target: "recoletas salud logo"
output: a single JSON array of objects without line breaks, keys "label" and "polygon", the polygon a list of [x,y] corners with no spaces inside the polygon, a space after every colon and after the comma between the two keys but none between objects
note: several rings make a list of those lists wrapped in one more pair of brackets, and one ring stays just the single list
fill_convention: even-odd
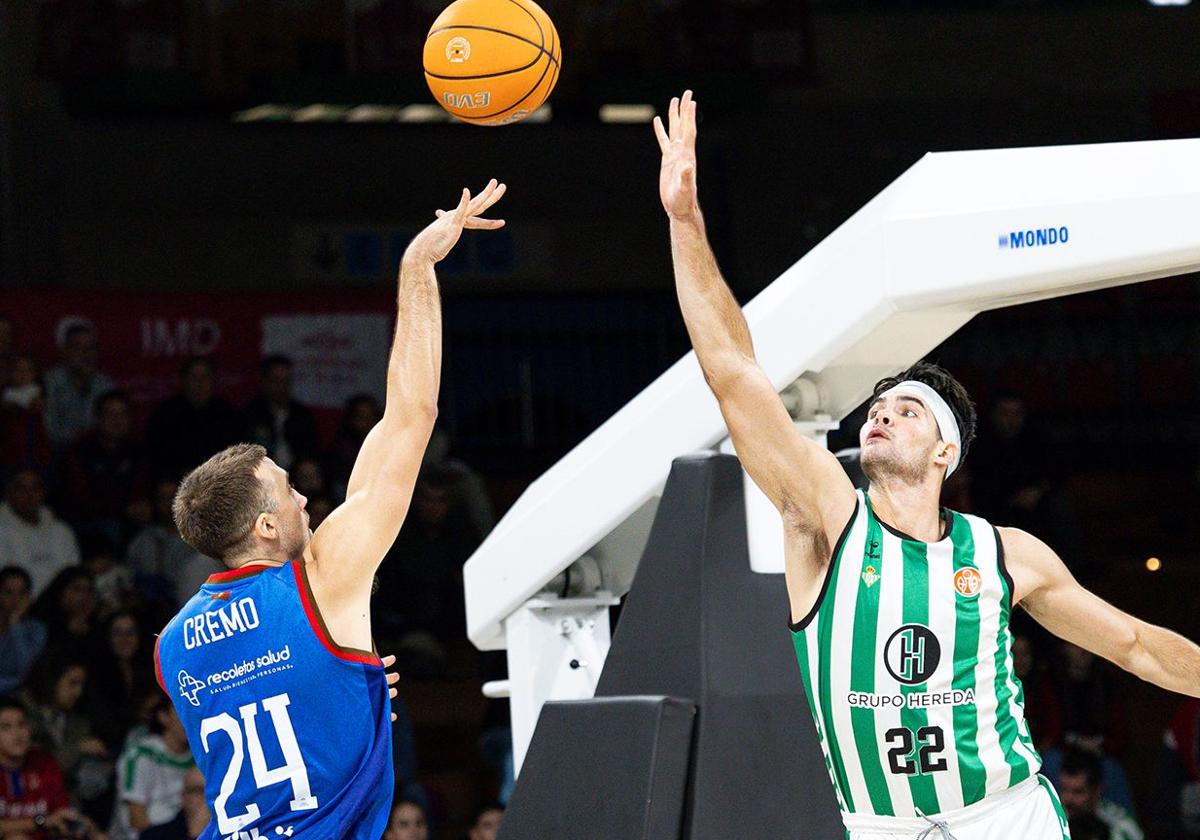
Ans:
[{"label": "recoletas salud logo", "polygon": [[180,695],[188,700],[193,706],[199,706],[200,702],[197,696],[197,692],[205,687],[205,683],[192,677],[187,671],[181,670],[178,675],[178,681],[180,689]]},{"label": "recoletas salud logo", "polygon": [[201,705],[199,693],[207,689],[206,695],[234,688],[261,677],[292,669],[290,645],[285,645],[282,649],[276,650],[269,649],[260,656],[241,660],[220,671],[215,672],[201,678],[194,677],[185,670],[181,670],[177,676],[181,696],[187,699],[194,706]]}]

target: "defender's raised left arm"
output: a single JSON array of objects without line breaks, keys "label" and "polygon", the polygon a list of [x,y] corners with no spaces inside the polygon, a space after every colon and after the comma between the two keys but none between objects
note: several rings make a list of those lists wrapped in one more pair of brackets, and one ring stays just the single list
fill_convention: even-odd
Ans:
[{"label": "defender's raised left arm", "polygon": [[1036,537],[1016,528],[1000,528],[1008,567],[1014,583],[1014,604],[1019,602],[1033,618],[1053,634],[1108,660],[1144,680],[1169,690],[1200,698],[1200,647],[1175,632],[1150,624],[1126,613],[1093,594],[1079,584],[1056,553]]}]

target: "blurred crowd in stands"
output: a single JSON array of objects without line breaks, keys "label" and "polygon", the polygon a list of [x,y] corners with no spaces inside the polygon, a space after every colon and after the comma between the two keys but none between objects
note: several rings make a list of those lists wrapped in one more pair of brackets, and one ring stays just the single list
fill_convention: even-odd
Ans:
[{"label": "blurred crowd in stands", "polygon": [[[153,674],[153,635],[221,564],[195,553],[176,533],[170,509],[177,483],[185,472],[230,443],[247,440],[262,443],[306,498],[314,529],[341,500],[360,445],[383,408],[369,395],[349,399],[332,440],[323,440],[312,411],[291,396],[292,363],[281,355],[262,359],[259,394],[240,408],[219,395],[212,358],[191,358],[181,367],[178,391],[151,410],[144,428],[136,428],[129,398],[104,374],[97,332],[84,322],[64,332],[59,359],[37,359],[23,352],[14,320],[0,316],[0,480],[0,788],[0,830],[6,838],[80,837],[153,840],[197,837],[207,820],[203,780],[192,763],[184,731]],[[1129,715],[1112,666],[1076,646],[1052,638],[1019,611],[1013,616],[1014,659],[1035,744],[1063,800],[1076,840],[1200,836],[1200,699],[1185,702],[1165,729],[1151,795],[1139,810],[1125,767]],[[495,522],[491,502],[480,475],[450,456],[447,438],[438,432],[426,456],[409,517],[380,569],[373,624],[381,651],[396,653],[405,679],[441,679],[465,645],[461,566]],[[947,487],[947,504],[1039,533],[1072,560],[1079,519],[1021,394],[1001,393],[982,412],[982,430],[962,476]],[[409,710],[399,701],[394,736],[398,788],[387,840],[450,838],[440,827],[466,825],[469,840],[494,839],[513,780],[504,703],[489,706],[478,722],[479,761],[493,769],[492,804],[452,817],[436,785],[422,784]],[[475,658],[476,677],[491,676],[498,663]]]},{"label": "blurred crowd in stands", "polygon": [[[62,335],[59,359],[40,359],[23,352],[15,320],[0,315],[0,648],[0,834],[7,838],[76,837],[153,840],[197,837],[208,820],[203,781],[192,762],[184,730],[154,678],[153,636],[210,575],[224,568],[183,543],[174,526],[171,505],[180,477],[212,454],[237,441],[262,443],[305,497],[314,530],[341,500],[362,441],[383,412],[376,398],[363,395],[348,400],[333,440],[322,440],[313,411],[291,397],[291,361],[279,355],[262,359],[260,393],[244,405],[235,407],[218,393],[214,359],[193,357],[182,364],[178,392],[155,406],[140,429],[129,398],[104,372],[98,334],[90,324],[79,322]],[[400,671],[407,679],[440,678],[465,640],[460,568],[493,523],[492,507],[479,476],[447,455],[448,442],[439,432],[428,450],[406,524],[380,569],[373,621],[380,651],[396,653]],[[437,825],[466,824],[468,814],[450,815],[436,791],[420,784],[410,715],[400,700],[394,736],[398,791],[388,839],[448,838]],[[469,838],[494,838],[502,805],[478,811]],[[511,752],[501,752],[493,794],[506,795],[511,784]],[[508,721],[500,717],[491,729],[504,732]]]}]

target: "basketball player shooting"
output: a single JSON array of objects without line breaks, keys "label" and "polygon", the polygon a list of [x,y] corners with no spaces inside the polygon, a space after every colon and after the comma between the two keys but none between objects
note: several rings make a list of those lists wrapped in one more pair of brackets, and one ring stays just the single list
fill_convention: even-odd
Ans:
[{"label": "basketball player shooting", "polygon": [[859,437],[868,490],[856,491],[834,455],[798,432],[770,381],[758,366],[746,320],[721,275],[708,241],[697,195],[696,104],[690,91],[670,103],[667,128],[658,117],[653,124],[662,152],[659,192],[669,223],[678,297],[689,334],[707,383],[716,397],[743,467],[781,513],[785,537],[785,569],[793,639],[804,686],[848,836],[856,840],[935,838],[939,840],[1059,840],[1070,835],[1056,792],[1045,778],[1023,714],[1024,695],[1013,669],[1009,617],[1018,603],[1052,633],[1111,661],[1142,679],[1183,695],[1200,696],[1200,648],[1176,634],[1136,619],[1081,588],[1053,550],[1029,533],[938,507],[943,482],[962,464],[975,430],[975,410],[965,389],[944,369],[924,362],[876,384]]},{"label": "basketball player shooting", "polygon": [[348,483],[346,500],[312,534],[303,497],[260,446],[241,444],[219,453],[184,477],[173,511],[180,534],[193,548],[226,564],[228,571],[212,575],[164,629],[156,647],[157,678],[175,705],[204,778],[212,819],[202,840],[269,838],[377,840],[386,829],[393,787],[389,695],[383,663],[373,651],[369,612],[374,574],[404,520],[437,411],[442,342],[440,304],[434,265],[452,250],[464,228],[497,229],[504,223],[481,216],[506,192],[494,179],[476,198],[464,189],[460,202],[413,238],[401,262],[398,293],[398,320],[388,365],[385,415],[364,440]]}]

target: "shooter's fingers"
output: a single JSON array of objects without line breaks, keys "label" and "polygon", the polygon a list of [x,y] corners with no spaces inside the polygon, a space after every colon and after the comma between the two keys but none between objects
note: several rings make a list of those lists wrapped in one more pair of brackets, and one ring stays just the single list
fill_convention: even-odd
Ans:
[{"label": "shooter's fingers", "polygon": [[505,226],[505,220],[501,219],[494,220],[475,217],[470,217],[463,227],[469,229],[492,230]]},{"label": "shooter's fingers", "polygon": [[670,141],[662,122],[660,116],[655,116],[653,122],[656,137],[661,150],[663,154],[667,153]]},{"label": "shooter's fingers", "polygon": [[696,135],[696,115],[697,109],[695,100],[692,97],[692,93],[690,90],[684,93],[684,101],[681,107],[682,111],[681,126],[682,138],[685,144],[690,145],[694,144]]},{"label": "shooter's fingers", "polygon": [[502,198],[506,191],[506,184],[502,183],[498,184],[493,180],[486,191],[472,203],[470,216],[478,216]]},{"label": "shooter's fingers", "polygon": [[464,187],[460,201],[455,210],[455,214],[459,223],[467,218],[471,195],[468,189]]}]

